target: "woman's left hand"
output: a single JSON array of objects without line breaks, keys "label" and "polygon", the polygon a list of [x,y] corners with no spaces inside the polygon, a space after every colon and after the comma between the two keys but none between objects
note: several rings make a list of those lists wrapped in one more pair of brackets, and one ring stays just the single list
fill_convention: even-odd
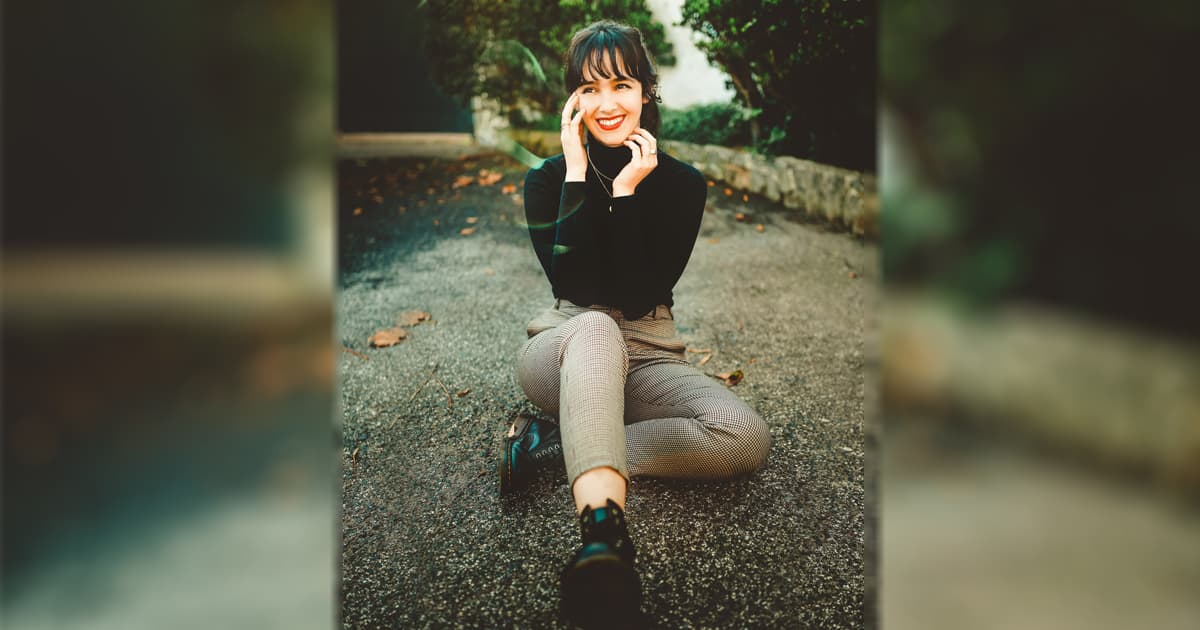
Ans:
[{"label": "woman's left hand", "polygon": [[657,165],[657,141],[645,128],[638,128],[622,143],[632,150],[632,159],[619,173],[613,181],[612,190],[613,197],[629,196],[633,195],[638,185]]}]

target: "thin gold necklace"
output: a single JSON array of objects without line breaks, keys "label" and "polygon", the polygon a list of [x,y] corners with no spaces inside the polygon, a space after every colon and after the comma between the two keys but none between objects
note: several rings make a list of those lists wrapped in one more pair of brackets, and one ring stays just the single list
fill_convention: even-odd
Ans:
[{"label": "thin gold necklace", "polygon": [[590,155],[590,144],[585,146],[585,150],[588,158],[588,162],[592,169],[600,179],[600,182],[603,188],[610,199],[610,203],[608,207],[609,212],[612,213],[613,198],[613,194],[609,187],[604,182],[606,179],[610,182],[614,182],[615,179],[604,174],[599,171]]}]

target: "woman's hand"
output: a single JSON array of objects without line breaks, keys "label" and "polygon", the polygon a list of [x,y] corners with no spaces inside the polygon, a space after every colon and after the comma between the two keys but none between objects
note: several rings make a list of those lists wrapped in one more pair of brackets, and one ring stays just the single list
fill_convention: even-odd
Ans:
[{"label": "woman's hand", "polygon": [[[566,172],[565,181],[585,181],[587,172],[587,157],[583,143],[584,135],[582,120],[584,113],[583,108],[579,106],[580,96],[577,89],[566,102],[562,113],[560,138],[566,163]],[[576,107],[580,107],[578,113],[573,113]]]},{"label": "woman's hand", "polygon": [[623,144],[629,147],[632,152],[632,159],[619,173],[613,181],[612,190],[613,197],[629,196],[633,195],[638,185],[657,165],[657,153],[656,140],[645,128],[637,128]]}]

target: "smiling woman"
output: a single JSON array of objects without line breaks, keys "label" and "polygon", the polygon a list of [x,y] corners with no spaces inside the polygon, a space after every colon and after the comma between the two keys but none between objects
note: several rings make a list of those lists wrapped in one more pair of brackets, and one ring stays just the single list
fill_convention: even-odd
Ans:
[{"label": "smiling woman", "polygon": [[684,479],[723,479],[754,472],[763,465],[771,443],[767,424],[736,395],[689,364],[672,315],[673,292],[694,247],[705,205],[708,185],[696,169],[657,150],[657,73],[637,28],[602,20],[576,33],[568,50],[561,127],[562,152],[528,172],[525,182],[525,210],[534,249],[557,301],[527,324],[528,339],[519,352],[517,371],[522,389],[536,406],[559,420],[558,425],[522,418],[510,429],[499,466],[501,494],[516,495],[539,469],[565,466],[582,531],[582,545],[561,571],[562,608],[570,620],[585,627],[628,627],[638,624],[642,594],[624,511],[628,480],[635,475]]}]

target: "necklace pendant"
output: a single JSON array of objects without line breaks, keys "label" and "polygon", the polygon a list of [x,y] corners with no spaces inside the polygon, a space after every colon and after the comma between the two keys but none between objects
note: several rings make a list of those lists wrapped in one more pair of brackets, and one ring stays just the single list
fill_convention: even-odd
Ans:
[{"label": "necklace pendant", "polygon": [[609,212],[611,213],[613,212],[612,205],[610,204],[608,208]]}]

